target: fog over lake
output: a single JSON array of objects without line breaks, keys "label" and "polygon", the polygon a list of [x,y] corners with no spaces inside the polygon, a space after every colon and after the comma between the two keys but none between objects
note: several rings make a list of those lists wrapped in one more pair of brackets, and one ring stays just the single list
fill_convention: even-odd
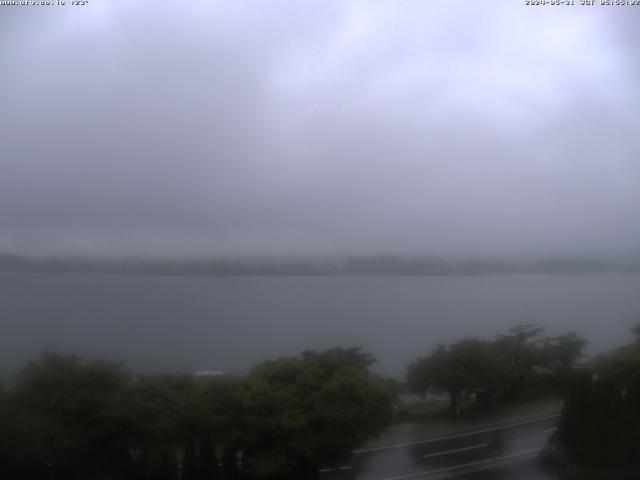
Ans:
[{"label": "fog over lake", "polygon": [[[638,8],[572,5],[544,9],[512,1],[403,2],[350,0],[239,2],[90,2],[81,7],[70,2],[53,7],[3,6],[0,19],[0,211],[0,291],[0,372],[9,372],[44,349],[123,360],[139,371],[190,371],[208,368],[239,373],[260,360],[313,347],[361,345],[379,357],[378,370],[400,376],[408,362],[434,345],[469,335],[491,337],[520,322],[537,322],[559,333],[573,328],[592,343],[592,352],[619,344],[640,312],[639,277],[631,275],[542,275],[541,271],[561,272],[567,265],[527,266],[538,275],[456,276],[449,273],[497,273],[506,265],[542,258],[603,259],[605,269],[640,273],[640,136],[636,135],[639,104]],[[243,270],[243,277],[147,276],[158,271],[184,273],[172,259],[348,258],[375,256],[491,260],[489,268],[445,269],[448,276],[358,277],[358,264],[343,276],[255,277]],[[141,259],[125,276],[98,275],[91,263],[114,259]],[[60,271],[57,258],[74,265],[77,274],[18,274],[21,256],[45,260],[27,270]],[[231,275],[223,264],[200,269],[201,274]],[[169,265],[143,272],[147,259],[159,259]],[[596,262],[569,266],[585,273],[599,270]],[[437,262],[424,268],[442,273]]]},{"label": "fog over lake", "polygon": [[[320,479],[415,478],[436,475],[538,479],[536,454],[552,438],[552,452],[575,474],[579,459],[640,466],[640,410],[631,413],[638,391],[640,319],[640,8],[631,2],[353,0],[33,1],[0,0],[0,476],[23,480],[172,479]],[[552,394],[568,398],[555,434],[555,417],[500,434],[477,423],[514,429],[511,406]],[[430,443],[417,447],[409,429],[389,436],[389,452],[361,457],[363,444],[391,424],[424,420]],[[621,389],[598,371],[607,359],[589,360],[626,344],[610,356],[615,364],[630,351]],[[439,402],[431,403],[430,393],[444,394],[456,432],[439,431]],[[427,396],[424,403],[405,398],[408,393]],[[498,422],[493,416],[503,405],[507,416]],[[469,429],[456,422],[469,412]],[[547,414],[561,409],[555,399]]]},{"label": "fog over lake", "polygon": [[4,332],[0,337],[0,375],[6,376],[43,350],[61,351],[127,362],[134,370],[142,372],[216,370],[241,373],[262,359],[299,352],[303,349],[361,345],[378,357],[377,371],[401,377],[408,362],[429,351],[435,343],[453,341],[465,336],[491,337],[518,323],[533,321],[549,328],[549,334],[575,330],[589,340],[591,353],[611,348],[628,339],[628,330],[640,313],[640,276],[619,274],[579,275],[515,275],[420,277],[240,277],[218,278],[72,274],[0,273],[0,310]]}]

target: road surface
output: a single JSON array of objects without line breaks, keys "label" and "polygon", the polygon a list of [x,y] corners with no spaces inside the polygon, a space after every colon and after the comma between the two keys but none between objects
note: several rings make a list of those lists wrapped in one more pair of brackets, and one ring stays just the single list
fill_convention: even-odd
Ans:
[{"label": "road surface", "polygon": [[525,421],[419,442],[355,451],[351,463],[321,470],[319,480],[412,480],[450,478],[470,480],[509,479],[544,480],[554,480],[558,478],[542,470],[537,459],[539,453],[554,430],[559,416],[556,414]]}]

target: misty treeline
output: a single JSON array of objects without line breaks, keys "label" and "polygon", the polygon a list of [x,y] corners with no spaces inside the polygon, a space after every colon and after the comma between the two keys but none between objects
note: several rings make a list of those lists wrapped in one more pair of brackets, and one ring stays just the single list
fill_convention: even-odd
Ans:
[{"label": "misty treeline", "polygon": [[35,258],[11,254],[0,254],[0,271],[13,272],[70,273],[95,273],[118,274],[208,276],[319,276],[342,275],[392,275],[415,276],[505,274],[561,274],[565,273],[578,274],[615,272],[620,273],[640,273],[640,260],[636,258],[621,260],[603,260],[592,258],[567,257],[545,258],[527,261],[481,260],[477,259],[450,261],[433,256],[397,256],[391,255],[324,258],[285,258],[197,259],[185,260],[134,258],[110,259],[75,257],[49,257]]},{"label": "misty treeline", "polygon": [[308,351],[296,356],[284,357],[258,364],[244,377],[212,374],[198,375],[134,375],[120,364],[48,353],[29,363],[0,394],[0,465],[7,478],[34,479],[160,479],[313,478],[321,466],[341,461],[349,456],[352,449],[382,429],[392,417],[393,396],[389,383],[369,371],[374,358],[358,349],[337,348],[322,352]]},{"label": "misty treeline", "polygon": [[452,415],[489,408],[499,401],[512,401],[560,391],[580,358],[586,342],[575,333],[544,337],[542,328],[523,324],[492,340],[466,338],[447,346],[438,345],[430,355],[417,359],[408,366],[405,386],[371,372],[374,357],[358,348],[335,348],[320,352],[312,351],[260,363],[242,377],[208,372],[192,375],[135,375],[119,363],[85,360],[77,356],[46,353],[28,364],[0,392],[0,465],[15,478],[30,479],[56,478],[73,479],[205,479],[314,478],[320,468],[347,461],[353,449],[381,431],[402,412],[400,392],[447,394]]},{"label": "misty treeline", "polygon": [[490,408],[498,401],[513,401],[545,393],[561,392],[564,383],[582,356],[587,342],[574,332],[556,336],[544,336],[543,328],[530,324],[517,326],[491,340],[475,338],[466,338],[447,346],[438,344],[428,356],[418,358],[409,365],[407,372],[407,386],[410,391],[422,395],[429,393],[444,394],[448,397],[451,414],[457,415],[464,410],[481,410]]},{"label": "misty treeline", "polygon": [[558,432],[549,455],[550,460],[556,460],[563,464],[576,462],[585,465],[640,469],[640,323],[632,329],[634,338],[630,343],[611,352],[597,356],[587,365],[575,370],[567,383],[564,406]]}]

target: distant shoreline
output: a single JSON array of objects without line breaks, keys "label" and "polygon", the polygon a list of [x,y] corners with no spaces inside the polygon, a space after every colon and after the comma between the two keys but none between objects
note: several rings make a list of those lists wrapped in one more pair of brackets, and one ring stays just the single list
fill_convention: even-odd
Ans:
[{"label": "distant shoreline", "polygon": [[608,261],[585,258],[546,258],[530,261],[493,261],[477,260],[447,261],[434,257],[368,256],[324,260],[290,259],[267,260],[239,259],[235,260],[219,259],[188,260],[124,258],[120,259],[103,259],[72,257],[47,257],[37,258],[0,253],[0,272],[11,273],[82,274],[104,274],[160,276],[219,277],[269,277],[390,276],[415,277],[438,276],[553,275],[630,274],[640,274],[640,260],[620,261]]}]

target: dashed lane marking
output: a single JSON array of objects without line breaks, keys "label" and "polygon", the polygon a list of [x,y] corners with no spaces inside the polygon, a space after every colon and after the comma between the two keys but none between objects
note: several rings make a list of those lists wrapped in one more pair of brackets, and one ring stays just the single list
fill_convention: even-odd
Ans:
[{"label": "dashed lane marking", "polygon": [[488,446],[488,443],[484,443],[461,448],[440,452],[423,455],[423,458],[429,458],[439,456],[456,453],[476,449],[483,448]]}]

